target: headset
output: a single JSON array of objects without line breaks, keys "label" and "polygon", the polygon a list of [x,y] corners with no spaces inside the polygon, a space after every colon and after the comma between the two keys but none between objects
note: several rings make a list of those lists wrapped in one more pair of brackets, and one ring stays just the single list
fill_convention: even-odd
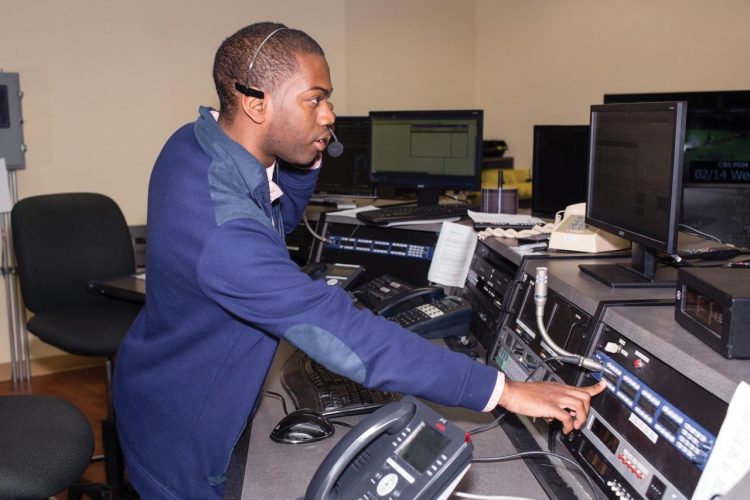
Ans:
[{"label": "headset", "polygon": [[[339,142],[332,128],[329,125],[327,128],[333,139],[333,142],[329,142],[327,149],[328,154],[334,158],[340,157],[344,149],[343,143]],[[288,28],[284,27],[280,27],[268,34],[258,46],[252,58],[248,68],[248,85],[256,59],[262,48],[275,34]],[[260,99],[264,99],[264,92],[250,87],[235,81],[234,86],[236,90],[246,96]]]}]

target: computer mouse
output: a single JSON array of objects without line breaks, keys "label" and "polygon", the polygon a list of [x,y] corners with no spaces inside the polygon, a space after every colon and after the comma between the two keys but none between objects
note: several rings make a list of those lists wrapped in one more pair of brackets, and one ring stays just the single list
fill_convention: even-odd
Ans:
[{"label": "computer mouse", "polygon": [[275,442],[287,444],[297,444],[318,441],[329,437],[333,435],[335,431],[334,425],[321,414],[313,410],[307,409],[300,409],[289,414],[280,420],[270,433],[270,438]]}]

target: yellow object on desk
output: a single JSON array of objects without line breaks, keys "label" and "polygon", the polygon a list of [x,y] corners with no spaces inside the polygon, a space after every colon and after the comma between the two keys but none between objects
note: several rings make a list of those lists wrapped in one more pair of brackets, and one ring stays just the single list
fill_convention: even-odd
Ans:
[{"label": "yellow object on desk", "polygon": [[502,174],[502,188],[514,188],[518,189],[519,199],[530,199],[532,192],[532,183],[529,169],[484,169],[481,173],[481,185],[483,189],[488,189],[497,188],[500,184],[500,177]]}]

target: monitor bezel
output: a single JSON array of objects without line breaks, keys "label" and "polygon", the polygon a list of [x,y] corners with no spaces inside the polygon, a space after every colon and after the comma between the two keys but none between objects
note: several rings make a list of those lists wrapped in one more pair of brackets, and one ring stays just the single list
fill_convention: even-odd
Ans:
[{"label": "monitor bezel", "polygon": [[[399,111],[370,111],[370,179],[376,186],[397,187],[406,187],[418,190],[431,190],[478,191],[481,187],[481,167],[483,136],[484,111],[480,109],[468,109],[464,110],[421,110]],[[415,174],[389,170],[387,171],[377,170],[373,160],[374,144],[373,122],[377,119],[467,119],[474,120],[477,125],[477,132],[474,147],[476,152],[475,156],[474,169],[472,175],[437,175]]]},{"label": "monitor bezel", "polygon": [[[590,115],[588,176],[585,223],[617,235],[635,243],[656,251],[674,255],[677,251],[682,191],[683,157],[687,104],[684,100],[645,103],[624,103],[592,105]],[[671,180],[667,233],[663,239],[659,240],[639,232],[636,228],[617,225],[603,219],[599,213],[592,213],[594,190],[594,172],[596,158],[595,151],[597,127],[597,120],[601,113],[624,111],[672,111],[674,124],[675,135],[672,147],[671,168],[670,176]]]}]

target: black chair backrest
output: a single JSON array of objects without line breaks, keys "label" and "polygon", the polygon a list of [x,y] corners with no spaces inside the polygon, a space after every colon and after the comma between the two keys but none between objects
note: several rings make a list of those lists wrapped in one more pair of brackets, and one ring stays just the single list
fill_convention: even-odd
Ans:
[{"label": "black chair backrest", "polygon": [[89,193],[64,193],[29,197],[18,202],[11,211],[11,223],[14,247],[23,297],[26,307],[34,313],[55,308],[90,303],[101,299],[87,292],[88,282],[93,279],[103,279],[134,272],[134,255],[127,223],[120,209],[113,200],[101,194]]}]

